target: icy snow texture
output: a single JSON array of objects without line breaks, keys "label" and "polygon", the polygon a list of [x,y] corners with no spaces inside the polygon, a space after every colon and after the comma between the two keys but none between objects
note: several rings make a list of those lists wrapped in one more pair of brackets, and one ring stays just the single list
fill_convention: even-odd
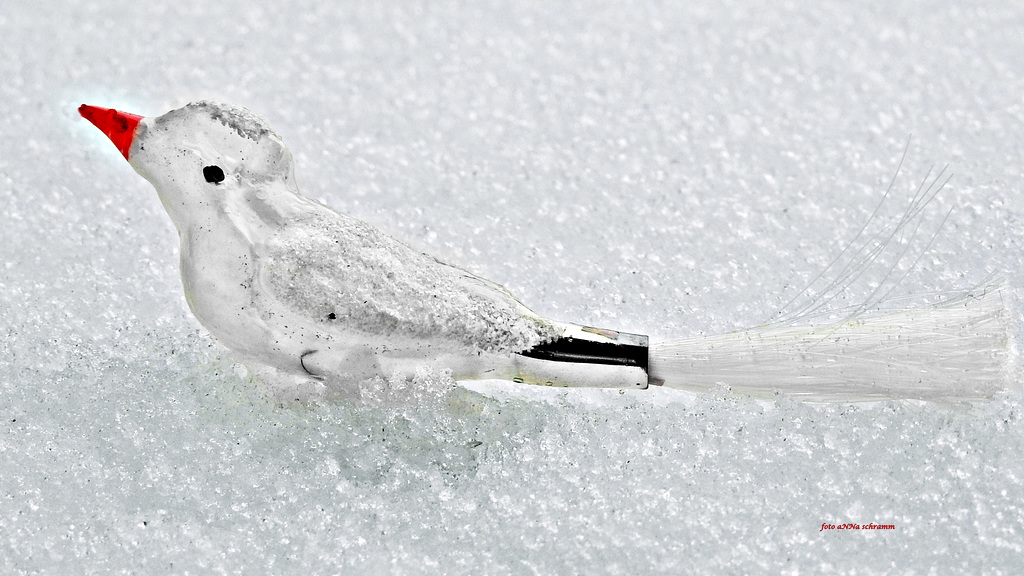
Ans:
[{"label": "icy snow texture", "polygon": [[[926,2],[879,7],[857,2],[791,2],[773,9],[754,2],[456,3],[175,3],[167,6],[81,1],[46,7],[14,2],[0,13],[0,103],[0,336],[0,573],[469,573],[1017,572],[1024,547],[1024,425],[1019,394],[970,407],[890,402],[853,406],[758,401],[724,392],[702,396],[532,389],[484,395],[440,385],[418,402],[277,409],[263,399],[190,318],[177,277],[176,236],[153,191],[74,109],[83,102],[153,115],[205,96],[238,103],[264,114],[295,153],[303,189],[339,209],[505,285],[541,315],[666,337],[716,333],[763,323],[820,270],[860,228],[888,183],[908,136],[914,135],[895,193],[905,202],[933,163],[950,163],[957,176],[928,212],[928,231],[955,205],[946,226],[895,295],[917,305],[979,283],[992,272],[1006,278],[1018,307],[1023,285],[1024,141],[1024,9],[1002,2]],[[893,523],[894,531],[822,531],[824,522]],[[840,304],[856,305],[872,294],[875,277],[854,284]]]}]

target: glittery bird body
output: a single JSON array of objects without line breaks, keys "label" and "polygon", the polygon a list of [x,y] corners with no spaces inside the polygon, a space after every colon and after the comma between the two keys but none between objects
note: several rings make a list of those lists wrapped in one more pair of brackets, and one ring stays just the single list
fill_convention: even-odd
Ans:
[{"label": "glittery bird body", "polygon": [[132,132],[119,146],[133,168],[154,185],[180,236],[180,268],[187,303],[199,322],[252,366],[307,384],[305,395],[358,394],[358,382],[377,376],[409,375],[426,363],[452,369],[456,378],[504,377],[537,381],[550,376],[525,374],[522,363],[531,361],[515,355],[557,339],[573,326],[541,319],[500,286],[409,247],[368,224],[342,214],[302,194],[296,184],[291,155],[278,136],[259,118],[238,106],[199,101],[155,118],[132,117],[120,112],[83,106],[82,113],[117,142],[113,129]]}]

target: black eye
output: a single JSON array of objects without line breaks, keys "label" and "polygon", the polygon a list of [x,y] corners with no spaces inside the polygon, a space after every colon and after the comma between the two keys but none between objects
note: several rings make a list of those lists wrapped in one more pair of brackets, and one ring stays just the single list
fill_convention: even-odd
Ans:
[{"label": "black eye", "polygon": [[224,180],[225,175],[222,169],[215,165],[203,167],[203,173],[207,182],[214,183],[218,183]]}]

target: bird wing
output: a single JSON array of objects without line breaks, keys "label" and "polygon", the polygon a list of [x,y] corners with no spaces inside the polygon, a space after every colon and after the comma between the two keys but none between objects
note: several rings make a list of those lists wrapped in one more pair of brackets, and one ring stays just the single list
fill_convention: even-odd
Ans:
[{"label": "bird wing", "polygon": [[417,251],[361,221],[330,211],[321,211],[289,221],[262,246],[258,282],[266,310],[279,312],[313,323],[320,330],[382,342],[395,337],[429,340],[469,350],[516,352],[553,338],[556,328],[527,309],[503,287]]}]

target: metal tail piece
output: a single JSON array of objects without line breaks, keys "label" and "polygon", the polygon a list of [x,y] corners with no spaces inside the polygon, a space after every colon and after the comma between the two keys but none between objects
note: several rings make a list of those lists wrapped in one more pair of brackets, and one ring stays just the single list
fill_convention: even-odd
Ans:
[{"label": "metal tail piece", "polygon": [[572,325],[565,325],[562,335],[558,338],[514,355],[514,362],[517,374],[513,379],[517,381],[550,386],[575,386],[644,389],[648,388],[649,340],[648,336],[595,328]]}]

